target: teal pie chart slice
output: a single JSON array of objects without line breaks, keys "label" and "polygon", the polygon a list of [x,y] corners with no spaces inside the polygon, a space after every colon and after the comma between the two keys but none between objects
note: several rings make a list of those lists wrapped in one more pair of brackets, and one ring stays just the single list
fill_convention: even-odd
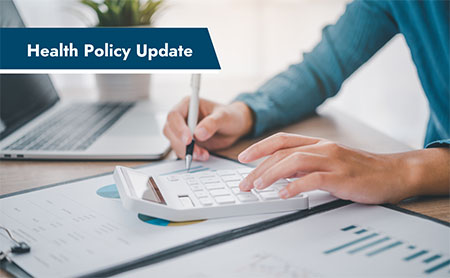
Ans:
[{"label": "teal pie chart slice", "polygon": [[115,199],[120,199],[120,196],[118,192],[117,188],[115,184],[110,184],[112,185],[107,185],[100,188],[96,191],[96,194],[104,198]]},{"label": "teal pie chart slice", "polygon": [[[204,221],[204,220],[195,221],[181,222],[173,222],[166,220],[153,217],[141,214],[138,214],[138,219],[148,224],[159,226],[181,226],[193,224],[198,223]],[[111,184],[99,188],[96,192],[97,195],[104,198],[111,199],[120,199],[120,196],[118,192],[117,188],[115,184]]]}]

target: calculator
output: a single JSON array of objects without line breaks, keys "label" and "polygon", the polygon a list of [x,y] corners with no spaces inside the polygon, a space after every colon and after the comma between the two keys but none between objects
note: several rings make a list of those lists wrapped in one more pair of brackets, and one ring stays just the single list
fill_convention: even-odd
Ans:
[{"label": "calculator", "polygon": [[288,180],[283,179],[262,190],[253,189],[249,192],[240,191],[239,184],[253,169],[249,167],[214,171],[210,170],[193,173],[154,176],[145,174],[129,168],[117,166],[114,172],[114,178],[124,207],[136,212],[154,217],[177,222],[246,215],[302,210],[309,208],[308,196],[304,193],[288,199],[281,199],[277,192],[288,184]]}]

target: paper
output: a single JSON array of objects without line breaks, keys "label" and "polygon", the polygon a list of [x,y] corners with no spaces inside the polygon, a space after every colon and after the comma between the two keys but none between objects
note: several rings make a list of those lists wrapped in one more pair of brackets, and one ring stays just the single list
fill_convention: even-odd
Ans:
[{"label": "paper", "polygon": [[252,235],[140,269],[117,275],[121,278],[168,277],[372,277],[449,277],[450,263],[449,257],[450,239],[450,228],[441,224],[379,206],[368,206],[354,204],[319,214]]},{"label": "paper", "polygon": [[[164,220],[138,214],[123,208],[111,175],[107,175],[0,199],[0,223],[11,230],[18,239],[27,242],[31,247],[31,254],[13,256],[14,261],[32,276],[39,277],[56,277],[79,276],[120,264],[197,239],[216,233],[250,224],[281,215],[282,214],[271,214],[181,223],[174,223]],[[172,161],[151,165],[137,170],[148,174],[159,175],[185,171],[184,161]],[[235,162],[211,156],[210,161],[203,163],[194,162],[192,166],[194,171],[209,169],[231,169],[240,165]],[[312,192],[311,206],[334,200],[327,192]],[[4,233],[0,233],[0,250],[6,250],[12,244]]]}]

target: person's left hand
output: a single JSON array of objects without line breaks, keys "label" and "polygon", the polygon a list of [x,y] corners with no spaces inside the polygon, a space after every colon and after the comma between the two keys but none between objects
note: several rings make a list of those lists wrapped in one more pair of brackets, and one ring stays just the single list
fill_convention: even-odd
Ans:
[{"label": "person's left hand", "polygon": [[367,204],[394,203],[416,194],[415,190],[407,181],[408,168],[404,165],[401,154],[375,154],[346,147],[326,140],[283,133],[278,133],[251,146],[239,155],[239,162],[247,163],[263,157],[269,156],[241,182],[240,187],[242,191],[248,191],[253,188],[262,189],[283,178],[299,178],[289,183],[284,189],[279,192],[281,198],[292,197],[302,192],[318,189],[327,191],[339,198]]}]

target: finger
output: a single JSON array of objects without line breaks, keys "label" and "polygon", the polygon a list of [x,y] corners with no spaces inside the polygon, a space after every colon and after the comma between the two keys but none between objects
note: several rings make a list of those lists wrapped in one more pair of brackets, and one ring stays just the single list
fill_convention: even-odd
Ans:
[{"label": "finger", "polygon": [[289,150],[282,150],[277,152],[268,158],[266,159],[261,163],[241,181],[240,185],[240,189],[243,191],[247,191],[251,190],[254,186],[254,184],[255,180],[259,178],[263,173],[273,165],[285,158],[285,157],[289,155]]},{"label": "finger", "polygon": [[320,141],[320,139],[309,137],[303,136],[284,133],[278,133],[259,142],[254,144],[242,152],[238,157],[239,161],[243,163],[247,163],[268,155],[272,154],[278,150],[282,149],[308,145],[314,144]]},{"label": "finger", "polygon": [[299,173],[304,176],[305,174],[316,171],[326,171],[329,167],[325,157],[318,155],[306,153],[298,152],[294,152],[274,165],[263,172],[262,174],[254,183],[256,189],[263,189],[271,185],[280,179],[295,176]]},{"label": "finger", "polygon": [[279,191],[279,196],[284,199],[290,198],[295,196],[303,192],[305,192],[325,188],[326,184],[330,182],[332,176],[328,173],[320,172],[313,172],[302,177],[288,184],[286,187]]},{"label": "finger", "polygon": [[222,110],[217,110],[212,113],[201,120],[198,124],[194,132],[194,137],[200,141],[205,141],[212,137],[218,130],[220,127],[221,123],[225,121],[225,112],[224,114]]},{"label": "finger", "polygon": [[205,149],[201,147],[196,144],[194,147],[193,158],[195,160],[202,161],[206,161],[208,160],[210,155],[208,151]]},{"label": "finger", "polygon": [[186,145],[181,141],[179,137],[175,136],[172,130],[172,128],[171,130],[167,124],[164,127],[163,132],[164,134],[168,139],[169,140],[173,151],[176,153],[177,157],[184,159],[185,157]]},{"label": "finger", "polygon": [[166,125],[168,126],[168,127],[172,132],[173,136],[174,136],[180,140],[184,145],[188,145],[192,140],[192,136],[188,126],[187,125],[185,119],[180,112],[174,110],[168,113]]}]

